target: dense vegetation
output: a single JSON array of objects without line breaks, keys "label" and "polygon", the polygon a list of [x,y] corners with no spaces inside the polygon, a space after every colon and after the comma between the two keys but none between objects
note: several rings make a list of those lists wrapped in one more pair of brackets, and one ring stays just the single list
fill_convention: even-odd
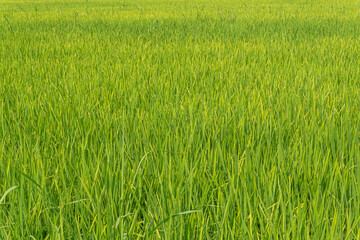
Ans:
[{"label": "dense vegetation", "polygon": [[360,239],[360,2],[353,0],[335,1],[329,0],[265,0],[149,1],[100,0],[92,1],[19,1],[5,0],[0,3],[0,239],[298,239]]}]

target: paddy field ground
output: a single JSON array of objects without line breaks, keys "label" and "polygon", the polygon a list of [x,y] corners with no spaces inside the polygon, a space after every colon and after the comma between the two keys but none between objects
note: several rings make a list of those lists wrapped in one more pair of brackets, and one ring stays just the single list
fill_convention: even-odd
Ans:
[{"label": "paddy field ground", "polygon": [[224,0],[150,1],[100,0],[90,1],[24,0],[19,1],[1,0],[0,5],[0,239],[360,239],[360,1],[356,0]]}]

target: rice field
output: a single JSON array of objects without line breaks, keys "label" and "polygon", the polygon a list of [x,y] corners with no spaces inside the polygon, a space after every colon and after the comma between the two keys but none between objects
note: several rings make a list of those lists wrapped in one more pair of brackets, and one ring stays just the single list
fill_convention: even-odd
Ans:
[{"label": "rice field", "polygon": [[0,239],[360,239],[360,2],[356,0],[223,0],[140,0],[136,1],[124,0],[1,0],[0,5]]}]

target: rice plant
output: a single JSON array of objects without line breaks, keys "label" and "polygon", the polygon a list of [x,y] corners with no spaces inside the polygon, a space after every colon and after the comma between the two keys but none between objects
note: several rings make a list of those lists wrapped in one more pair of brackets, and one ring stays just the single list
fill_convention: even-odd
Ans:
[{"label": "rice plant", "polygon": [[176,1],[78,0],[35,0],[21,1],[3,0],[0,4],[0,239],[360,239],[360,1],[310,0],[182,0]]}]

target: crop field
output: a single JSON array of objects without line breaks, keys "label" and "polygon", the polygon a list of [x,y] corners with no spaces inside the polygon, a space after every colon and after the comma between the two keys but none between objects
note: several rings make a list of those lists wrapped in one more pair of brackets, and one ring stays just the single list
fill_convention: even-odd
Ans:
[{"label": "crop field", "polygon": [[360,239],[360,0],[185,0],[181,1],[119,0],[1,0],[0,5],[0,239],[351,239]]}]

